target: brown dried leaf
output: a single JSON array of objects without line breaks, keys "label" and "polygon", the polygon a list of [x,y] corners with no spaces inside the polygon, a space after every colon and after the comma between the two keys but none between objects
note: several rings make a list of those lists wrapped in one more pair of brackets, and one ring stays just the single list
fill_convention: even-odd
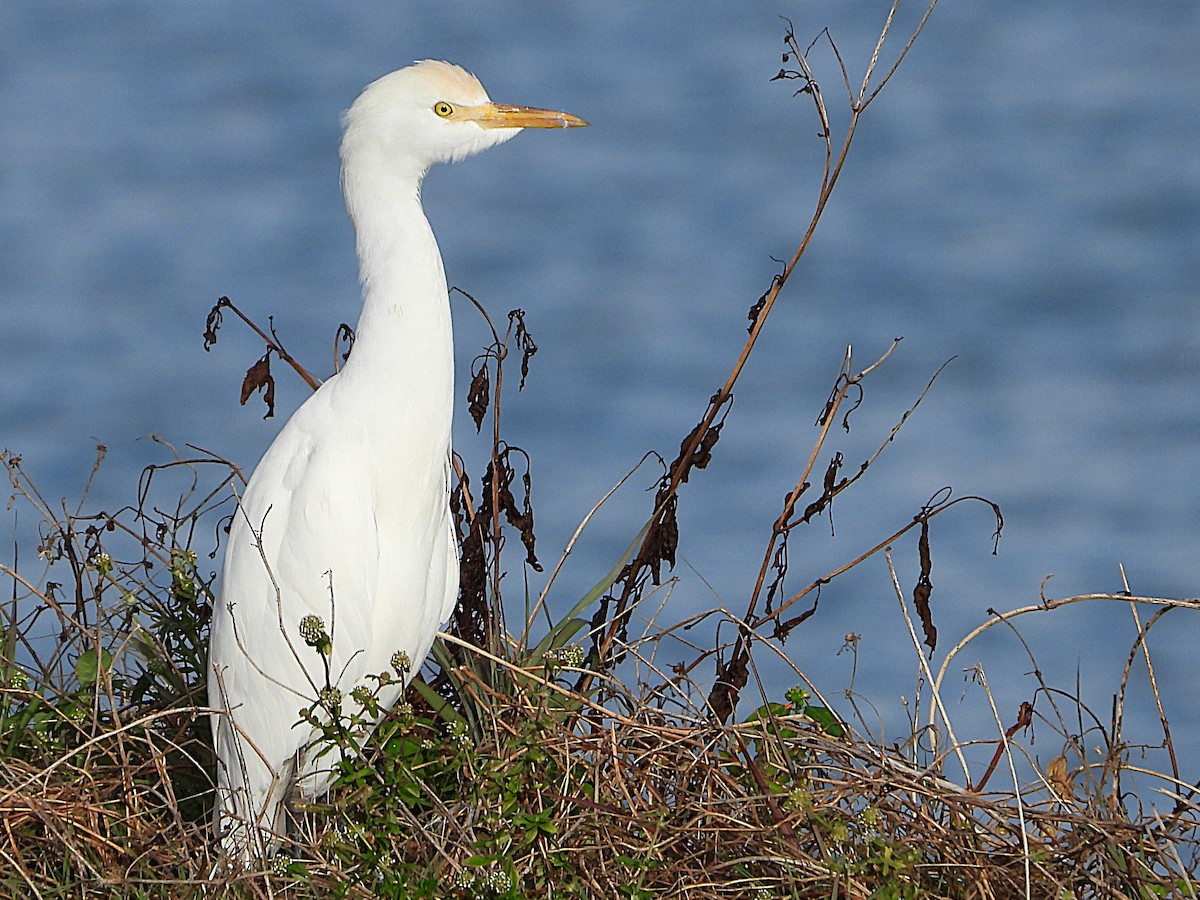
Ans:
[{"label": "brown dried leaf", "polygon": [[783,278],[783,273],[777,273],[772,278],[770,286],[750,308],[747,314],[747,318],[750,323],[747,329],[748,333],[752,333],[760,315],[766,304],[766,302],[771,293],[777,289],[782,282]]},{"label": "brown dried leaf", "polygon": [[[719,439],[723,423],[718,423],[704,429],[704,421],[700,421],[681,442],[679,455],[671,465],[669,470],[672,476],[681,469],[679,481],[686,484],[691,468],[705,469],[712,458],[712,450]],[[696,440],[695,448],[689,457],[688,449],[692,444]]]},{"label": "brown dried leaf", "polygon": [[775,596],[783,587],[788,567],[788,532],[784,531],[781,536],[779,545],[774,552],[770,568],[776,573],[767,591],[765,606],[765,614],[769,615],[773,612]]},{"label": "brown dried leaf", "polygon": [[716,678],[708,699],[709,705],[718,722],[723,724],[728,721],[736,706],[741,690],[747,683],[749,675],[746,654],[736,651],[734,657],[727,666],[718,659]]},{"label": "brown dried leaf", "polygon": [[227,297],[222,297],[212,308],[208,314],[206,321],[205,330],[203,334],[205,351],[209,351],[211,347],[217,342],[217,332],[223,322],[222,305],[229,302]]},{"label": "brown dried leaf", "polygon": [[515,338],[517,347],[521,350],[522,355],[520,368],[521,379],[517,390],[523,390],[528,375],[530,359],[536,354],[538,348],[528,331],[525,324],[523,310],[517,309],[509,313],[510,321],[516,320],[516,331]]},{"label": "brown dried leaf", "polygon": [[819,585],[812,607],[785,621],[776,621],[772,635],[782,643],[789,637],[792,630],[814,615],[818,609],[821,597]]},{"label": "brown dried leaf", "polygon": [[930,656],[936,648],[937,638],[937,627],[932,623],[931,609],[929,601],[932,591],[932,584],[930,579],[931,565],[931,557],[929,543],[929,526],[928,519],[922,519],[919,541],[919,549],[921,572],[913,593],[914,604],[921,620],[924,636],[924,642],[930,649]]},{"label": "brown dried leaf", "polygon": [[459,599],[451,618],[452,631],[463,639],[477,646],[486,646],[490,613],[486,597],[487,570],[484,543],[487,525],[483,517],[477,516],[460,545],[460,576]]},{"label": "brown dried leaf", "polygon": [[258,391],[263,391],[263,399],[267,407],[264,419],[274,417],[275,395],[275,382],[270,370],[270,351],[269,351],[247,370],[241,387],[240,404],[245,405],[253,392]]},{"label": "brown dried leaf", "polygon": [[670,568],[674,568],[679,539],[679,532],[677,516],[678,496],[672,493],[663,503],[662,513],[652,526],[645,542],[645,564],[650,566],[653,583],[657,585],[661,584],[661,565],[665,561]]},{"label": "brown dried leaf", "polygon": [[[468,491],[469,478],[463,471],[459,484],[451,494],[451,509],[460,546],[460,577],[459,598],[450,620],[452,633],[475,646],[485,646],[490,631],[491,613],[487,600],[487,568],[485,546],[488,536],[488,518],[478,514],[471,520],[463,494]],[[458,649],[451,649],[452,653],[458,654]]]},{"label": "brown dried leaf", "polygon": [[340,357],[343,364],[348,361],[356,338],[356,332],[346,323],[341,323],[335,333],[335,354],[342,345],[345,345],[345,350],[341,352]]},{"label": "brown dried leaf", "polygon": [[522,513],[518,519],[510,518],[510,522],[520,531],[522,542],[527,552],[526,562],[537,572],[542,572],[543,568],[538,561],[535,553],[536,537],[534,531],[534,518],[531,503],[531,477],[528,468],[522,478],[524,493]]},{"label": "brown dried leaf", "polygon": [[719,439],[723,422],[714,425],[708,429],[701,441],[694,458],[695,468],[704,469],[712,459],[712,450]]},{"label": "brown dried leaf", "polygon": [[747,328],[748,333],[753,332],[754,327],[757,323],[758,317],[765,305],[769,291],[763,294],[750,308],[747,314],[747,318],[750,324]]},{"label": "brown dried leaf", "polygon": [[481,430],[482,424],[488,408],[490,395],[490,378],[488,368],[485,362],[474,375],[470,384],[467,396],[469,413],[477,429],[477,433]]},{"label": "brown dried leaf", "polygon": [[812,518],[821,513],[829,506],[840,484],[837,480],[837,475],[843,465],[844,459],[842,454],[839,450],[832,458],[825,472],[823,480],[823,491],[821,495],[806,507],[804,513],[801,517],[800,522],[809,522]]},{"label": "brown dried leaf", "polygon": [[[496,481],[496,496],[499,508],[510,525],[518,530],[526,550],[526,562],[536,571],[541,572],[542,568],[535,554],[536,539],[533,528],[534,518],[531,506],[531,480],[528,469],[523,477],[524,495],[522,504],[519,509],[511,488],[515,473],[509,461],[511,450],[524,454],[518,447],[505,446],[496,457],[498,468],[498,477]],[[496,472],[490,464],[483,484],[485,516],[480,518],[491,518],[490,506],[492,491],[492,481]]]}]

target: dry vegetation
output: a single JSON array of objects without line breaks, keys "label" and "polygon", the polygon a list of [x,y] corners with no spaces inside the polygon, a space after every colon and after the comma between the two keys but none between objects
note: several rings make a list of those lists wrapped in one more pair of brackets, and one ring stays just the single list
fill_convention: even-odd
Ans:
[{"label": "dry vegetation", "polygon": [[[789,32],[781,74],[818,116],[827,160],[816,209],[794,255],[749,312],[750,334],[727,379],[661,475],[652,512],[622,562],[570,611],[545,609],[553,571],[518,629],[507,627],[499,599],[504,538],[519,542],[523,566],[538,571],[525,457],[499,434],[502,383],[519,355],[522,382],[535,348],[518,312],[477,362],[468,400],[476,424],[493,426],[490,458],[477,491],[464,474],[454,502],[462,543],[463,591],[459,609],[431,667],[366,746],[358,746],[351,727],[370,694],[346,698],[328,732],[330,762],[342,775],[326,802],[301,811],[293,845],[255,874],[225,872],[207,834],[214,772],[204,701],[206,628],[214,600],[207,571],[232,513],[230,483],[242,475],[233,465],[200,451],[146,469],[135,504],[112,513],[56,508],[40,495],[16,455],[4,455],[15,501],[41,517],[38,578],[25,558],[1,567],[11,581],[0,666],[0,895],[15,897],[272,897],[1130,897],[1195,896],[1198,811],[1194,787],[1184,782],[1160,701],[1167,773],[1140,768],[1121,731],[1123,693],[1106,728],[1078,697],[1045,684],[1017,710],[996,702],[992,763],[972,779],[940,695],[949,666],[979,633],[1069,604],[1123,602],[1132,610],[1138,634],[1120,683],[1139,665],[1161,697],[1145,635],[1169,609],[1197,607],[1196,601],[1101,595],[1043,602],[991,618],[928,669],[938,638],[931,611],[929,522],[969,498],[931,502],[869,552],[797,591],[784,591],[788,537],[820,517],[886,447],[922,398],[900,416],[874,456],[849,473],[833,444],[890,351],[859,372],[847,357],[818,420],[813,450],[774,523],[744,612],[719,609],[668,626],[664,598],[679,538],[675,515],[681,488],[715,453],[735,381],[822,215],[859,122],[911,45],[880,70],[886,29],[857,89],[828,34],[806,48]],[[869,556],[882,554],[907,531],[916,531],[922,573],[910,593],[892,583],[906,619],[929,697],[929,714],[903,743],[884,744],[842,717],[798,668],[790,691],[756,678],[756,656],[783,653],[783,640],[815,611],[819,587]],[[724,622],[723,639],[682,663],[660,664],[660,648],[703,620]],[[827,58],[848,103],[840,144],[807,55],[817,49]],[[273,337],[260,331],[268,352],[248,372],[242,398],[271,385],[270,358],[293,363]],[[1133,771],[1175,800],[1169,815],[1148,810],[1122,785]],[[1035,720],[1062,752],[1042,765],[1023,740]],[[210,319],[206,342],[215,340],[225,300]]]}]

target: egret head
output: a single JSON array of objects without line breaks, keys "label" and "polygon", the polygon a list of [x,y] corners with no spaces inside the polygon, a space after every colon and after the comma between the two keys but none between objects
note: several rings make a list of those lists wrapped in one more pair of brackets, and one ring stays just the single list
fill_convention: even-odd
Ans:
[{"label": "egret head", "polygon": [[567,128],[587,125],[585,121],[563,112],[493,103],[476,77],[460,67],[442,61],[424,60],[379,78],[362,92],[345,116],[345,133],[342,145],[343,165],[348,166],[360,155],[382,164],[386,159],[399,170],[415,169],[418,179],[434,163],[456,161],[510,139],[523,128]]}]

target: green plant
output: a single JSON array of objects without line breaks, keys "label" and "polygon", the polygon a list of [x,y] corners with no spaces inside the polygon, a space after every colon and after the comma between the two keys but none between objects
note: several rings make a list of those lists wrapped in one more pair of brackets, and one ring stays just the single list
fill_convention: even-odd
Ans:
[{"label": "green plant", "polygon": [[[1037,693],[990,740],[993,761],[982,777],[956,784],[943,774],[944,760],[962,751],[942,702],[947,672],[976,634],[945,653],[935,674],[924,654],[934,648],[929,523],[957,504],[934,497],[904,523],[881,523],[884,540],[845,564],[785,590],[790,546],[862,477],[925,395],[921,394],[856,470],[835,443],[893,346],[860,371],[846,358],[818,418],[814,448],[773,523],[741,616],[723,606],[674,623],[643,611],[671,591],[682,487],[716,454],[734,384],[837,181],[858,119],[895,69],[853,91],[838,47],[822,36],[849,97],[849,129],[838,149],[808,53],[788,30],[782,79],[816,109],[827,164],[816,211],[792,260],[750,310],[750,338],[673,461],[664,463],[647,519],[630,527],[629,547],[583,596],[552,607],[553,570],[538,584],[533,481],[526,453],[506,441],[501,416],[515,364],[525,380],[536,347],[519,310],[497,329],[472,369],[467,410],[488,433],[480,462],[458,460],[457,523],[462,549],[463,595],[452,626],[420,674],[402,654],[358,685],[340,687],[330,669],[296,717],[320,730],[320,753],[338,777],[327,797],[298,807],[286,851],[249,874],[220,871],[208,836],[213,771],[204,696],[206,628],[213,601],[209,568],[222,537],[237,467],[198,451],[148,468],[132,505],[113,513],[59,510],[43,500],[16,456],[3,456],[15,495],[43,522],[35,545],[46,568],[35,578],[15,562],[0,568],[14,583],[0,638],[0,869],[0,896],[521,898],[764,897],[1196,896],[1200,818],[1162,716],[1171,765],[1156,782],[1178,798],[1171,815],[1144,812],[1131,802],[1121,780],[1143,767],[1121,728],[1124,686],[1138,654],[1156,685],[1146,636],[1167,610],[1200,609],[1196,602],[1109,594],[1048,600],[990,619],[977,634],[1002,625],[1014,635],[1037,678]],[[822,588],[867,557],[882,556],[912,531],[920,574],[910,596],[925,643],[909,618],[915,662],[932,694],[929,718],[897,745],[867,735],[853,691],[831,704],[796,666],[790,691],[761,682],[755,664],[815,614]],[[1013,622],[1079,602],[1122,602],[1134,611],[1136,636],[1114,716],[1096,716],[1079,696],[1047,685]],[[298,366],[268,330],[255,328],[269,349],[249,370],[244,387],[271,389],[270,356]],[[327,661],[331,639],[324,620],[299,621],[307,652]],[[1033,723],[1062,740],[1045,766],[1026,736]],[[404,699],[384,711],[381,695],[411,677]],[[241,312],[224,298],[207,323],[210,343],[225,309]],[[909,604],[891,568],[898,601],[907,618]],[[735,716],[751,694],[757,709]],[[362,727],[384,715],[367,740]],[[1144,624],[1137,610],[1159,608]]]}]

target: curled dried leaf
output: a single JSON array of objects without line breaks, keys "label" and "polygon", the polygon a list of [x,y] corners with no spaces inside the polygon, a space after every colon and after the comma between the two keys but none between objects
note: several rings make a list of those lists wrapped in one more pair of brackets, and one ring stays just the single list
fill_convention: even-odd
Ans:
[{"label": "curled dried leaf", "polygon": [[[711,461],[713,448],[719,439],[723,421],[707,427],[702,419],[681,442],[679,455],[671,465],[669,472],[673,475],[678,471],[680,483],[687,483],[691,468],[705,469]],[[689,455],[688,450],[694,443],[694,449]]]},{"label": "curled dried leaf", "polygon": [[844,463],[844,457],[839,450],[831,460],[824,474],[822,494],[807,506],[799,521],[808,522],[828,508],[837,492],[845,482],[845,478],[839,483],[837,476]]},{"label": "curled dried leaf", "polygon": [[708,699],[708,703],[717,721],[723,724],[728,721],[736,706],[742,688],[747,684],[749,676],[748,665],[748,654],[736,651],[733,657],[727,665],[718,659],[716,667],[716,679]]},{"label": "curled dried leaf", "polygon": [[750,323],[747,329],[747,333],[753,333],[754,329],[758,322],[759,317],[765,307],[768,300],[774,291],[776,293],[783,283],[783,272],[774,275],[770,285],[767,289],[750,308],[747,314],[747,318]]},{"label": "curled dried leaf", "polygon": [[[335,355],[340,355],[340,359],[342,364],[348,361],[353,348],[356,337],[355,331],[346,323],[341,323],[335,333]],[[344,346],[344,350],[340,349]]]},{"label": "curled dried leaf", "polygon": [[481,429],[487,410],[490,398],[490,377],[488,368],[485,361],[474,374],[467,393],[468,411],[475,425],[478,433]]},{"label": "curled dried leaf", "polygon": [[264,419],[273,417],[275,405],[275,382],[270,369],[270,351],[269,351],[248,369],[242,384],[240,396],[240,404],[244,406],[254,391],[262,391],[264,402],[267,408]]},{"label": "curled dried leaf", "polygon": [[750,324],[747,328],[747,332],[753,332],[754,327],[757,323],[759,315],[762,311],[765,305],[769,291],[763,294],[750,308],[747,314],[747,318]]},{"label": "curled dried leaf", "polygon": [[1048,780],[1061,800],[1067,801],[1073,799],[1075,795],[1074,777],[1068,770],[1066,758],[1060,754],[1049,762],[1046,772]]},{"label": "curled dried leaf", "polygon": [[518,309],[509,313],[510,322],[515,320],[516,326],[515,341],[522,354],[520,367],[521,377],[518,390],[523,390],[529,371],[529,362],[539,349],[527,329],[524,319],[524,310]]},{"label": "curled dried leaf", "polygon": [[222,297],[212,308],[209,312],[206,321],[205,330],[203,334],[204,344],[204,348],[207,353],[217,341],[217,332],[222,324],[223,318],[222,309],[223,305],[229,302],[227,297]]},{"label": "curled dried leaf", "polygon": [[541,572],[542,568],[536,557],[535,550],[536,540],[533,528],[534,519],[531,504],[531,481],[528,469],[528,464],[522,480],[524,489],[522,504],[519,509],[511,488],[515,473],[510,462],[511,451],[523,452],[518,448],[507,445],[498,457],[501,472],[498,492],[500,507],[510,525],[518,530],[522,543],[526,549],[526,563],[536,571]]},{"label": "curled dried leaf", "polygon": [[936,647],[937,639],[937,629],[932,620],[930,601],[932,590],[931,575],[931,556],[929,544],[929,523],[927,518],[922,520],[919,540],[920,572],[919,578],[913,592],[914,603],[922,625],[925,645],[929,647],[931,656]]},{"label": "curled dried leaf", "polygon": [[798,615],[783,621],[777,619],[773,631],[773,636],[782,643],[786,641],[793,629],[813,616],[817,611],[821,597],[819,585],[812,606]]},{"label": "curled dried leaf", "polygon": [[665,561],[672,570],[676,562],[676,556],[679,540],[679,530],[677,516],[678,496],[672,493],[664,499],[660,497],[662,512],[652,525],[644,544],[644,563],[650,566],[653,581],[655,585],[661,584],[661,566]]}]

